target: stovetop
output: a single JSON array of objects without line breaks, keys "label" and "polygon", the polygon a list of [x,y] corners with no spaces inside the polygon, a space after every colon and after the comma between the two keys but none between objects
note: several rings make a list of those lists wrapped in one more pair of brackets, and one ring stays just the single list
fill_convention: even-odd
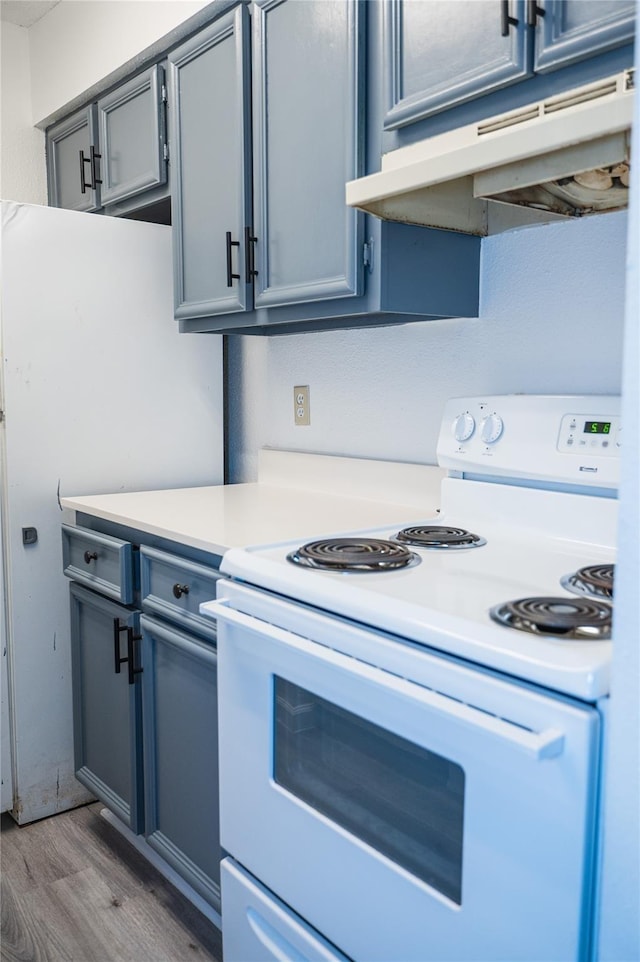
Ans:
[{"label": "stovetop", "polygon": [[[608,444],[601,455],[574,453],[568,443],[593,421],[595,433],[615,423],[618,438],[621,428],[605,399],[540,399],[551,411],[539,419],[550,426],[545,433],[526,405],[527,436],[537,433],[541,444],[552,448],[547,461],[528,449],[524,458],[529,477],[522,479],[510,471],[508,417],[497,416],[494,401],[503,401],[501,411],[511,414],[511,405],[498,398],[466,405],[473,421],[479,420],[478,410],[492,420],[482,438],[459,441],[470,425],[456,410],[465,410],[463,402],[452,402],[445,413],[438,460],[449,468],[466,463],[472,470],[442,481],[442,511],[435,517],[415,519],[415,525],[462,529],[478,536],[477,546],[436,549],[402,542],[398,547],[414,556],[409,566],[375,571],[327,571],[292,563],[289,557],[299,553],[304,543],[286,543],[229,551],[220,568],[224,574],[403,639],[584,699],[593,700],[608,693],[611,644],[607,619],[614,602],[576,595],[569,580],[580,568],[614,565],[618,499],[611,493],[616,467]],[[601,630],[568,637],[555,630],[530,633],[515,622],[500,623],[494,619],[498,606],[531,598],[550,609],[559,623],[571,619],[576,609],[593,608]],[[360,538],[398,543],[398,534],[409,525],[405,522],[373,531],[318,533],[322,541],[332,535],[351,543]],[[495,432],[508,443],[496,455]],[[567,483],[574,473],[581,483]],[[524,399],[516,398],[516,415]],[[597,471],[607,486],[596,483]],[[522,446],[522,437],[516,437],[516,450]],[[585,467],[586,485],[579,473]]]}]

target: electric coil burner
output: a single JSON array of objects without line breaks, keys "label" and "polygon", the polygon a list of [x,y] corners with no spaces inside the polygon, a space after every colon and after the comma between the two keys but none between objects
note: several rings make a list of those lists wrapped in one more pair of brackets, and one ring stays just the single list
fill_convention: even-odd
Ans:
[{"label": "electric coil burner", "polygon": [[587,640],[603,640],[611,637],[611,606],[592,599],[577,599],[561,597],[529,597],[494,606],[490,611],[491,617],[500,624],[529,633],[553,635],[566,639]]},{"label": "electric coil burner", "polygon": [[323,539],[305,544],[287,555],[287,560],[295,564],[321,570],[339,571],[372,572],[398,569],[418,564],[420,560],[417,555],[398,543],[376,538],[353,537]]},{"label": "electric coil burner", "polygon": [[486,539],[463,529],[447,526],[424,525],[404,528],[394,537],[396,541],[425,548],[442,549],[457,549],[477,547],[486,544]]},{"label": "electric coil burner", "polygon": [[576,594],[595,597],[605,600],[613,600],[614,570],[614,564],[601,564],[584,567],[573,573],[562,578],[561,583],[564,588]]}]

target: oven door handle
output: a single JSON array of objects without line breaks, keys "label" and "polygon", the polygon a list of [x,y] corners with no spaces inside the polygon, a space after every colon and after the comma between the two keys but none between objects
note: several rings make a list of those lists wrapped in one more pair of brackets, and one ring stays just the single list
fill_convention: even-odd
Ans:
[{"label": "oven door handle", "polygon": [[377,683],[433,710],[455,722],[498,738],[537,760],[559,757],[564,750],[565,736],[559,729],[549,728],[540,732],[536,732],[480,709],[355,659],[329,648],[230,607],[228,599],[206,602],[206,613],[221,622],[226,622],[300,652],[311,653],[320,661],[340,669],[357,678]]}]

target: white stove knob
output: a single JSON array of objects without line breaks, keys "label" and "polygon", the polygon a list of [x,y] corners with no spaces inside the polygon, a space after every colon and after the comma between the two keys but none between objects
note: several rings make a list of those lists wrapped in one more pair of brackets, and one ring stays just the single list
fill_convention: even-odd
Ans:
[{"label": "white stove knob", "polygon": [[475,420],[470,413],[466,412],[456,416],[453,425],[453,432],[456,441],[461,442],[468,440],[473,434],[475,430]]},{"label": "white stove knob", "polygon": [[498,415],[494,413],[485,417],[481,423],[481,437],[483,442],[487,444],[493,443],[499,439],[503,432],[503,419]]}]

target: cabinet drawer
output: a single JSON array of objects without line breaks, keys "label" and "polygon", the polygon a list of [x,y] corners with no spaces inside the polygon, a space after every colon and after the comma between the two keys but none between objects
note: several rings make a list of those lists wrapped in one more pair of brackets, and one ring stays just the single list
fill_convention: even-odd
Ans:
[{"label": "cabinet drawer", "polygon": [[220,576],[218,571],[155,549],[143,546],[141,550],[141,588],[143,609],[178,624],[211,640],[216,639],[216,630],[210,619],[204,618],[199,614],[199,604],[216,597],[216,583]]},{"label": "cabinet drawer", "polygon": [[63,524],[62,528],[63,550],[63,569],[65,575],[125,604],[132,604],[134,597],[133,545],[129,542],[94,532],[90,530]]}]

